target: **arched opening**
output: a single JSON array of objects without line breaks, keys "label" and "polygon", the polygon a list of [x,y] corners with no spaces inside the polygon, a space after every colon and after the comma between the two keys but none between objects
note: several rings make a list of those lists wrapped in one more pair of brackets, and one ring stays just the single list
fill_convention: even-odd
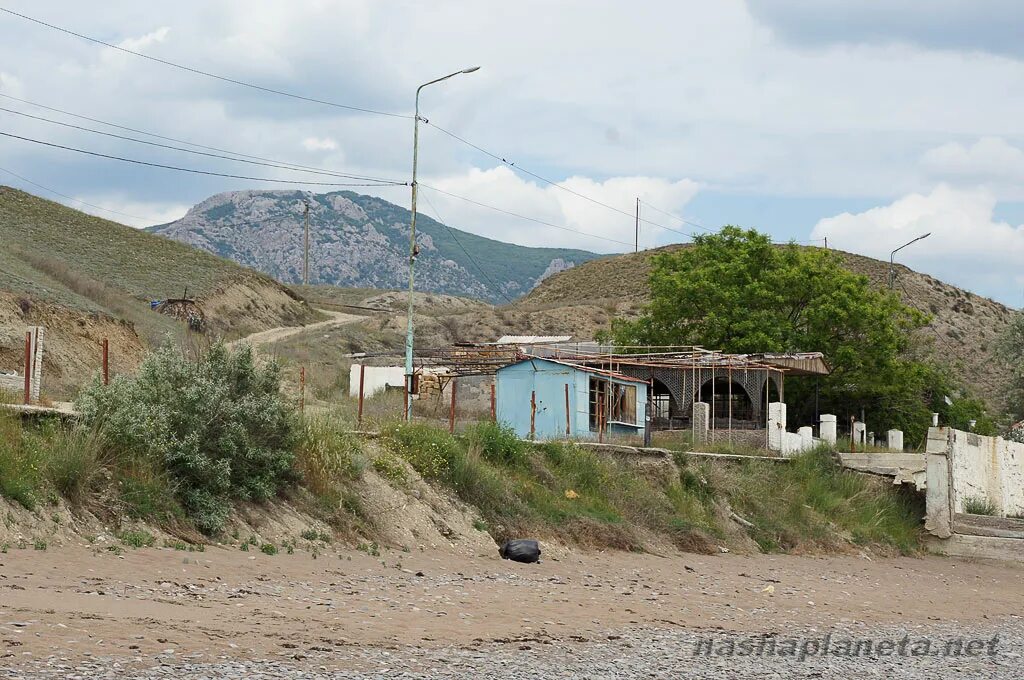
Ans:
[{"label": "arched opening", "polygon": [[742,427],[744,423],[754,423],[755,417],[753,402],[745,389],[740,383],[733,381],[730,394],[730,380],[726,377],[718,377],[713,380],[709,380],[701,386],[700,400],[706,403],[713,404],[712,411],[717,426],[727,426],[730,420],[730,396],[731,398],[731,420],[734,428]]},{"label": "arched opening", "polygon": [[652,378],[652,396],[651,400],[652,412],[652,426],[656,429],[671,429],[682,425],[679,405],[666,384],[657,378]]}]

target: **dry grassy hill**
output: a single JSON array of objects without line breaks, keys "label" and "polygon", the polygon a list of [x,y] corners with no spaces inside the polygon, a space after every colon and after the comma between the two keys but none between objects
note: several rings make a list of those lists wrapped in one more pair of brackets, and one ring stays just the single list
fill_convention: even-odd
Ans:
[{"label": "dry grassy hill", "polygon": [[99,345],[105,336],[113,342],[113,370],[128,370],[136,364],[145,347],[182,334],[182,323],[149,310],[149,300],[188,295],[199,300],[207,319],[207,335],[236,336],[262,329],[305,322],[315,315],[305,302],[268,277],[177,242],[90,215],[15,189],[0,186],[0,370],[20,369],[25,326],[40,325],[46,327],[44,377],[44,388],[65,397],[70,387],[87,379],[99,367]]}]

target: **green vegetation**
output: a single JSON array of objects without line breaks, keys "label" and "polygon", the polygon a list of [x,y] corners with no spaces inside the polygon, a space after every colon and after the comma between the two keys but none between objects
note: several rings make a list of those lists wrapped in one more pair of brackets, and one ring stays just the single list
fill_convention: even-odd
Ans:
[{"label": "green vegetation", "polygon": [[118,376],[108,387],[96,382],[83,392],[76,403],[85,424],[96,429],[122,462],[153,470],[174,480],[173,493],[193,523],[208,534],[220,530],[234,500],[265,500],[274,496],[291,477],[294,451],[299,435],[297,417],[281,396],[277,364],[258,367],[248,346],[233,351],[216,343],[195,362],[186,361],[179,352],[167,346],[148,356],[134,377]]},{"label": "green vegetation", "polygon": [[[126,296],[140,301],[179,296],[187,285],[190,294],[201,295],[211,293],[230,279],[243,274],[258,276],[233,263],[168,239],[81,212],[9,187],[0,187],[0,241],[6,245],[0,252],[0,288],[89,311],[111,311],[104,289],[116,296]],[[24,254],[46,252],[46,260],[26,261]],[[78,276],[80,284],[71,280]]]},{"label": "green vegetation", "polygon": [[278,549],[276,545],[272,543],[263,543],[260,547],[260,551],[264,554],[272,556],[278,554]]},{"label": "green vegetation", "polygon": [[119,537],[122,544],[136,549],[146,547],[150,547],[154,545],[156,539],[152,534],[144,530],[129,530],[121,533]]},{"label": "green vegetation", "polygon": [[783,464],[768,461],[732,462],[696,462],[683,453],[676,454],[677,472],[644,472],[630,464],[570,444],[555,442],[533,445],[517,440],[507,428],[484,422],[469,428],[463,436],[455,437],[443,430],[420,424],[393,425],[382,434],[385,445],[425,477],[445,485],[466,502],[476,507],[484,520],[479,523],[499,541],[523,534],[552,537],[574,544],[635,550],[642,549],[646,531],[663,536],[685,550],[710,551],[738,526],[728,517],[728,506],[754,525],[748,532],[763,550],[774,551],[829,549],[838,546],[846,535],[852,542],[908,552],[917,550],[923,511],[918,500],[893,490],[891,486],[839,468],[824,449],[805,454]]},{"label": "green vegetation", "polygon": [[968,514],[995,516],[998,511],[995,505],[985,497],[968,497],[963,500],[963,504],[964,512]]},{"label": "green vegetation", "polygon": [[[773,245],[768,235],[729,226],[717,233],[696,236],[692,247],[653,256],[650,278],[651,300],[639,319],[614,321],[612,334],[618,345],[650,345],[695,344],[735,353],[822,351],[831,365],[832,374],[819,380],[794,378],[785,384],[793,422],[811,422],[816,402],[821,412],[864,414],[877,429],[902,428],[909,442],[922,442],[931,411],[944,411],[945,396],[959,392],[944,370],[933,363],[916,359],[912,333],[929,321],[926,315],[901,303],[896,294],[872,288],[867,278],[845,269],[842,255],[823,249]],[[957,418],[981,408],[981,401],[966,400],[954,414]]]}]

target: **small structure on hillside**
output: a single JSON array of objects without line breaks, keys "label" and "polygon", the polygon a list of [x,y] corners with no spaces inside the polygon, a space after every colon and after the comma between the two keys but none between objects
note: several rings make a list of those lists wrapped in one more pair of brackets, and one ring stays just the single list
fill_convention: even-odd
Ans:
[{"label": "small structure on hillside", "polygon": [[512,427],[519,436],[540,439],[568,438],[601,440],[607,434],[628,435],[643,435],[647,417],[648,383],[643,380],[612,371],[545,358],[526,358],[498,369],[496,373],[496,419]]}]

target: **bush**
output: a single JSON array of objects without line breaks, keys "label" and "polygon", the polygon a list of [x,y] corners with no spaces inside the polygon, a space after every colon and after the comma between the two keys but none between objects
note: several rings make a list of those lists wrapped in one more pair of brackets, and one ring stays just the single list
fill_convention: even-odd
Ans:
[{"label": "bush", "polygon": [[344,481],[360,479],[366,464],[361,443],[358,437],[342,429],[337,419],[321,418],[312,418],[305,420],[295,462],[295,469],[307,488],[318,496],[329,495],[336,491],[336,486]]},{"label": "bush", "polygon": [[985,497],[968,497],[963,500],[964,513],[970,514],[993,516],[997,514],[997,507]]},{"label": "bush", "polygon": [[104,466],[103,441],[96,431],[83,427],[66,427],[60,426],[39,443],[47,449],[43,455],[45,476],[56,490],[72,503],[78,503],[103,480]]},{"label": "bush", "polygon": [[79,396],[77,407],[87,425],[100,429],[108,446],[125,460],[163,470],[175,482],[174,491],[186,513],[200,530],[212,534],[221,528],[234,500],[264,500],[273,496],[292,475],[294,454],[299,432],[297,416],[280,395],[280,379],[277,364],[257,367],[250,347],[231,350],[217,343],[195,362],[190,362],[176,349],[165,347],[146,357],[135,377],[119,376],[107,387],[96,381]]},{"label": "bush", "polygon": [[519,439],[515,432],[511,427],[492,422],[482,422],[471,426],[465,430],[464,437],[471,452],[477,452],[482,457],[492,463],[501,465],[524,466],[528,459],[528,444]]},{"label": "bush", "polygon": [[137,548],[150,547],[154,545],[155,541],[155,537],[147,531],[143,530],[130,530],[121,533],[120,539],[123,544],[130,547]]}]

